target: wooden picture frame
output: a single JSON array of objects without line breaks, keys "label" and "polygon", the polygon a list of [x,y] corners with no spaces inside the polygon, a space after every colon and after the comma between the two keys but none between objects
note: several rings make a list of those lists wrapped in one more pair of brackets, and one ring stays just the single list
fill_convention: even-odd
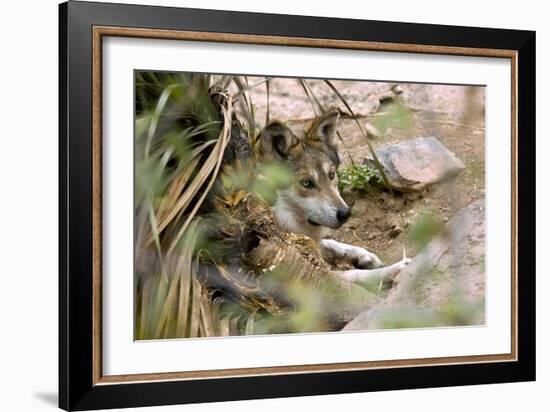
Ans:
[{"label": "wooden picture frame", "polygon": [[[535,32],[524,31],[264,14],[82,2],[71,2],[60,4],[59,45],[60,128],[59,159],[60,205],[59,296],[59,406],[66,410],[81,410],[327,394],[535,380]],[[338,49],[382,51],[443,55],[493,57],[511,60],[512,71],[511,128],[512,212],[511,345],[512,351],[507,354],[265,367],[108,376],[102,374],[102,318],[101,314],[102,256],[102,180],[106,179],[101,170],[102,126],[102,38],[109,37],[160,39]]]}]

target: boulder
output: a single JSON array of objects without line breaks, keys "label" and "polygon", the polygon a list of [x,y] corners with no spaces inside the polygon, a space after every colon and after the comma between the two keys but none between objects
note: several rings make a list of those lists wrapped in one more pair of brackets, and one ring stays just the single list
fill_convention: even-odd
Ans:
[{"label": "boulder", "polygon": [[345,326],[343,330],[356,330],[466,325],[480,325],[485,323],[485,201],[482,199],[471,204],[458,212],[395,279],[393,288],[382,302],[374,307],[361,313]]},{"label": "boulder", "polygon": [[[386,176],[392,189],[401,192],[408,192],[421,191],[427,186],[457,175],[465,167],[463,163],[454,153],[449,150],[435,137],[419,137],[397,144],[386,146],[376,150],[377,157],[385,170]],[[366,159],[365,163],[374,167],[373,159]]]}]

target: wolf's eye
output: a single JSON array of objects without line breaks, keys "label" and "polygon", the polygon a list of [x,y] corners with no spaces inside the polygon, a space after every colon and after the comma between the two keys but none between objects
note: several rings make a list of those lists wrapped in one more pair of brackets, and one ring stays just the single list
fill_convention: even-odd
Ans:
[{"label": "wolf's eye", "polygon": [[314,183],[309,179],[304,179],[300,181],[300,184],[305,188],[312,188],[314,187]]},{"label": "wolf's eye", "polygon": [[335,172],[334,171],[330,171],[328,174],[329,179],[332,180],[333,180],[335,176]]}]

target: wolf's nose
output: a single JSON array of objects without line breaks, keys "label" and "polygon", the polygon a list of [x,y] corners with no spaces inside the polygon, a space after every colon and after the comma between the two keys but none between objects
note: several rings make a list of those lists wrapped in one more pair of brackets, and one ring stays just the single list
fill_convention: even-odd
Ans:
[{"label": "wolf's nose", "polygon": [[346,222],[349,218],[351,215],[351,208],[347,207],[343,208],[339,208],[337,211],[337,220],[342,224]]}]

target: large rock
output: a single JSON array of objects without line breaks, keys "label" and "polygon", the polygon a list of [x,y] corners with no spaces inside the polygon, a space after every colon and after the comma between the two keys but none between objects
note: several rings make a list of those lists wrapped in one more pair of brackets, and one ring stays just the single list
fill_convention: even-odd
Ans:
[{"label": "large rock", "polygon": [[485,204],[483,198],[460,210],[443,229],[440,234],[429,243],[398,276],[394,287],[382,303],[360,314],[345,326],[344,330],[355,330],[397,328],[466,325],[479,325],[485,323]]},{"label": "large rock", "polygon": [[[386,146],[376,150],[377,155],[384,169],[390,185],[396,191],[404,192],[419,191],[430,185],[454,176],[464,169],[464,164],[454,153],[449,150],[435,137],[421,137],[406,141],[398,144]],[[365,163],[373,165],[373,159],[367,159]]]}]

